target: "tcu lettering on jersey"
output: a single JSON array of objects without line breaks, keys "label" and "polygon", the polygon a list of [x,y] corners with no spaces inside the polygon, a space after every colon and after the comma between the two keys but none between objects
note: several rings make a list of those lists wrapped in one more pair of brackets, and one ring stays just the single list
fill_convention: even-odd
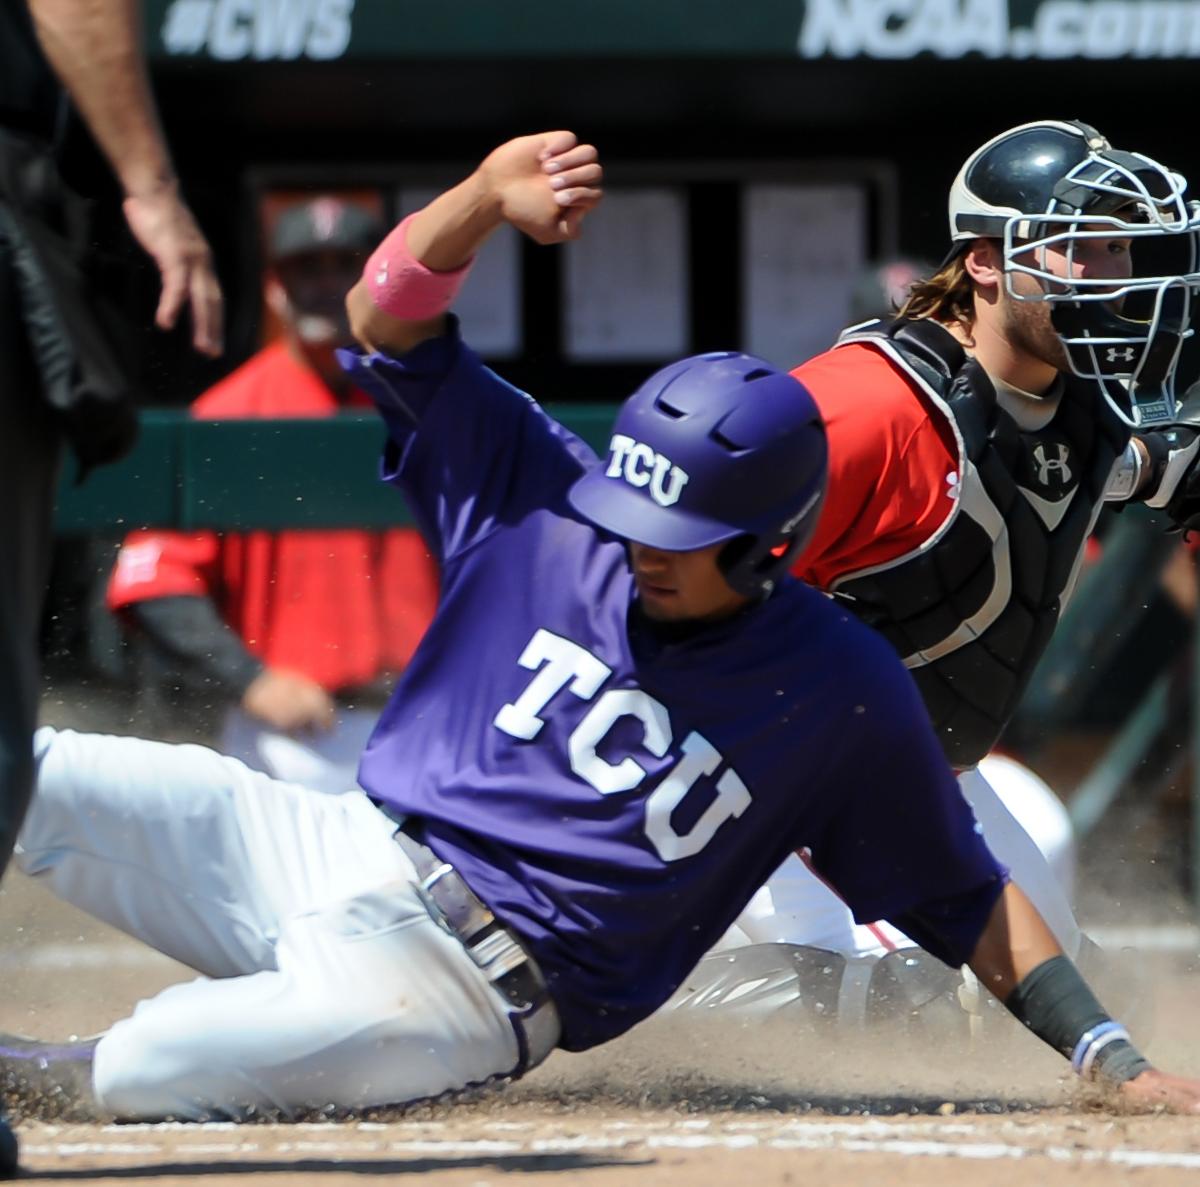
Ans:
[{"label": "tcu lettering on jersey", "polygon": [[648,485],[652,498],[660,505],[666,507],[676,502],[688,480],[688,474],[663,455],[645,444],[623,434],[613,434],[610,443],[610,462],[606,472],[607,477],[620,477],[634,487],[643,488]]},{"label": "tcu lettering on jersey", "polygon": [[[751,793],[736,772],[729,767],[716,783],[714,800],[685,835],[677,832],[670,819],[686,795],[702,777],[712,776],[725,761],[713,744],[693,730],[682,740],[680,758],[646,799],[644,819],[645,834],[664,863],[699,854],[727,819],[740,817],[751,804]],[[667,708],[638,688],[609,689],[598,698],[567,740],[571,770],[602,795],[634,791],[648,773],[631,755],[613,764],[597,753],[600,745],[620,718],[630,716],[642,722],[642,744],[655,757],[666,757],[673,739]],[[578,643],[538,628],[518,660],[520,666],[536,673],[518,699],[501,707],[492,724],[515,739],[533,740],[546,723],[541,715],[552,698],[565,687],[582,701],[591,702],[612,670]]]}]

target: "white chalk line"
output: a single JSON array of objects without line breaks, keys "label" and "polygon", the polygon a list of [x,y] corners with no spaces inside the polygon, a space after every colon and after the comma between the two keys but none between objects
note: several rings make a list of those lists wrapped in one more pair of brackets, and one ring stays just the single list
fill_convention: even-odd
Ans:
[{"label": "white chalk line", "polygon": [[[794,1132],[855,1136],[894,1136],[898,1134],[947,1135],[971,1135],[980,1133],[980,1125],[968,1119],[953,1121],[924,1117],[886,1118],[868,1117],[852,1120],[781,1118],[777,1116],[758,1119],[733,1117],[605,1119],[596,1127],[599,1133],[625,1133],[635,1140],[639,1135],[661,1132],[747,1131],[783,1135]],[[350,1133],[413,1134],[413,1141],[418,1137],[433,1137],[462,1127],[462,1120],[424,1120],[407,1122],[339,1121],[299,1122],[259,1126],[229,1121],[190,1122],[178,1121],[105,1123],[96,1127],[97,1132],[117,1138],[138,1134],[191,1134],[306,1133],[335,1136]],[[471,1124],[485,1133],[525,1132],[541,1130],[555,1122],[542,1119],[516,1120],[475,1120]],[[1019,1121],[996,1118],[993,1128],[1015,1131],[1023,1135],[1050,1135],[1061,1131],[1061,1123],[1022,1117]],[[37,1123],[37,1131],[49,1137],[79,1128],[61,1123]]]},{"label": "white chalk line", "polygon": [[[291,1130],[315,1134],[312,1138],[274,1140],[232,1137],[230,1125],[185,1125],[105,1126],[100,1132],[112,1140],[88,1141],[39,1141],[29,1134],[22,1145],[28,1156],[66,1159],[97,1156],[168,1157],[179,1162],[200,1156],[217,1158],[322,1157],[357,1160],[396,1155],[446,1157],[550,1156],[574,1153],[650,1150],[798,1150],[1001,1162],[1043,1157],[1058,1164],[1107,1165],[1135,1168],[1200,1169],[1200,1153],[1150,1149],[1080,1149],[1047,1139],[1060,1132],[1062,1127],[1040,1123],[1002,1124],[1006,1140],[991,1140],[985,1130],[963,1122],[884,1121],[872,1119],[860,1123],[819,1121],[759,1122],[698,1120],[606,1123],[594,1130],[547,1137],[462,1139],[435,1136],[445,1123],[418,1123],[419,1137],[384,1137],[389,1125],[364,1124],[351,1127],[330,1124],[287,1127]],[[171,1143],[153,1139],[153,1133],[229,1134],[227,1140]],[[535,1122],[496,1122],[480,1128],[511,1133],[545,1126]],[[145,1141],[127,1140],[138,1132],[146,1134]],[[981,1141],[958,1140],[975,1132]],[[314,1136],[324,1128],[328,1136]]]}]

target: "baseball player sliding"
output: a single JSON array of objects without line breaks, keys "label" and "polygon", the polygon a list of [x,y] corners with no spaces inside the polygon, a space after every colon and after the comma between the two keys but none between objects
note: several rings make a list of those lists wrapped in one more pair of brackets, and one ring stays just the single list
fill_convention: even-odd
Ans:
[{"label": "baseball player sliding", "polygon": [[[347,301],[360,352],[346,362],[388,426],[383,475],[406,495],[443,567],[441,606],[363,755],[359,791],[332,797],[280,782],[203,748],[44,730],[37,735],[38,795],[21,839],[21,867],[55,892],[210,976],[147,1000],[73,1062],[101,1109],[127,1118],[243,1118],[256,1111],[398,1103],[525,1071],[557,1048],[585,1050],[623,1033],[662,1004],[787,853],[802,848],[861,919],[888,918],[951,966],[966,962],[1019,1019],[1085,1074],[1106,1077],[1130,1102],[1200,1110],[1200,1083],[1154,1070],[1099,1002],[977,830],[910,679],[887,642],[839,605],[786,573],[816,525],[826,483],[825,431],[804,385],[760,360],[731,353],[686,358],[653,375],[622,407],[603,459],[478,362],[447,312],[479,246],[505,222],[546,244],[572,239],[601,196],[597,152],[565,131],[513,139],[383,240]],[[7,1059],[65,1074],[67,1054],[28,1046]]]}]

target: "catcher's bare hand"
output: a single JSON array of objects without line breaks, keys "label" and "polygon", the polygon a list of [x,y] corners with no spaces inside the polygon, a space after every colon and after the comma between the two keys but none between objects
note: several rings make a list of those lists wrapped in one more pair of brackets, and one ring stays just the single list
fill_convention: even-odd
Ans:
[{"label": "catcher's bare hand", "polygon": [[1183,1114],[1200,1114],[1200,1081],[1161,1072],[1155,1069],[1149,1069],[1119,1086],[1120,1097],[1125,1104],[1140,1111],[1163,1110]]},{"label": "catcher's bare hand", "polygon": [[599,203],[603,195],[601,184],[603,173],[596,148],[589,144],[579,144],[575,134],[566,130],[515,138],[493,151],[481,164],[476,172],[487,193],[498,202],[502,218],[541,244],[553,244],[577,238],[585,216]]},{"label": "catcher's bare hand", "polygon": [[174,326],[184,305],[190,305],[194,349],[211,356],[219,355],[223,348],[223,298],[213,267],[211,250],[174,183],[168,183],[146,192],[127,196],[122,204],[126,221],[138,242],[154,261],[161,275],[162,289],[155,320],[160,329],[169,329]]},{"label": "catcher's bare hand", "polygon": [[246,713],[277,731],[294,734],[303,731],[327,731],[334,725],[335,703],[322,686],[300,674],[276,668],[265,668],[248,686],[242,697],[242,707]]}]

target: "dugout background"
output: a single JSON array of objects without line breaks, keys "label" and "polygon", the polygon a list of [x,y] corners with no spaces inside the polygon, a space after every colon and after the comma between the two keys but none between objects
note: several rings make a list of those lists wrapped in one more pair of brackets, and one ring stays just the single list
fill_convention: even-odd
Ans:
[{"label": "dugout background", "polygon": [[[688,192],[689,349],[741,346],[740,178],[745,181],[862,178],[867,196],[867,254],[903,252],[938,260],[946,247],[945,196],[957,166],[974,145],[1008,125],[1045,116],[1086,118],[1120,147],[1136,148],[1200,179],[1200,154],[1190,112],[1196,60],[989,60],[975,55],[947,62],[927,52],[907,60],[801,60],[794,56],[558,56],[549,44],[534,58],[472,46],[462,57],[347,56],[333,61],[218,61],[164,54],[158,24],[180,0],[163,0],[148,7],[148,41],[160,106],[186,192],[213,245],[229,300],[228,354],[216,367],[194,359],[179,338],[147,333],[139,344],[145,384],[153,400],[174,403],[188,400],[258,345],[259,256],[256,207],[260,190],[275,184],[380,185],[387,195],[409,178],[455,177],[508,136],[561,125],[599,143],[613,185],[623,181],[683,185]],[[652,365],[579,364],[564,357],[560,252],[525,248],[524,350],[504,366],[512,379],[557,399],[619,399]],[[801,7],[772,0],[746,0],[746,11]],[[146,271],[137,300],[151,307],[154,278]],[[565,5],[597,21],[606,4]],[[394,0],[395,19],[425,7]],[[647,0],[646,9],[679,7],[666,0]]]}]

